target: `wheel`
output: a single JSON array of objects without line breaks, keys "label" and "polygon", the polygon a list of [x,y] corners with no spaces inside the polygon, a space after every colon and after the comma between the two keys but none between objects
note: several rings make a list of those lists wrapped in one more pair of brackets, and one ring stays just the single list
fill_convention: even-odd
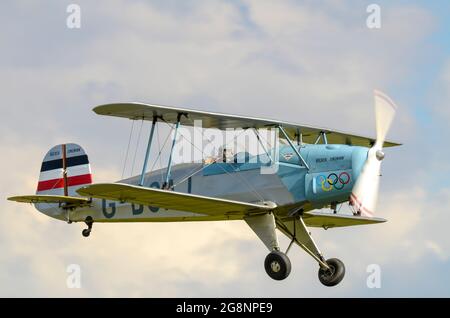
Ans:
[{"label": "wheel", "polygon": [[89,237],[91,231],[88,229],[83,229],[82,234],[84,237]]},{"label": "wheel", "polygon": [[266,256],[264,264],[266,272],[272,279],[277,280],[282,280],[288,277],[290,273],[291,269],[291,263],[287,255],[279,251],[274,251]]},{"label": "wheel", "polygon": [[329,287],[335,286],[341,282],[344,277],[345,273],[345,267],[343,262],[336,258],[330,258],[326,262],[330,269],[320,268],[318,274],[319,279],[322,284]]}]

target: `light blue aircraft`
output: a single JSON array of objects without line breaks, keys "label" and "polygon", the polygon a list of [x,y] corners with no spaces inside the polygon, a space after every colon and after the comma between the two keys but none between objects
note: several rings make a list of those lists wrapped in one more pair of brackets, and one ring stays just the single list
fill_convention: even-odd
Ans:
[{"label": "light blue aircraft", "polygon": [[[395,113],[395,104],[383,93],[375,91],[376,139],[325,129],[272,120],[137,103],[126,103],[102,105],[94,108],[96,114],[152,121],[145,158],[141,174],[115,183],[93,183],[88,157],[83,148],[76,144],[57,145],[48,152],[43,161],[36,195],[17,196],[8,198],[13,201],[31,203],[41,212],[51,217],[68,222],[85,222],[88,227],[82,231],[83,236],[89,236],[94,222],[164,222],[244,220],[270,251],[264,262],[266,273],[275,280],[283,280],[290,274],[291,264],[287,255],[294,242],[319,263],[319,281],[326,286],[335,286],[343,279],[345,272],[344,264],[336,258],[325,259],[310,234],[307,227],[329,228],[380,223],[386,220],[373,216],[377,197],[381,162],[384,157],[383,148],[400,144],[384,140]],[[223,159],[172,165],[172,160],[179,126],[193,126],[196,120],[201,120],[203,128],[232,129],[241,128],[254,131],[257,140],[261,142],[258,130],[272,128],[284,144],[254,156],[246,152],[238,153],[230,158],[224,154]],[[174,124],[174,131],[169,161],[166,168],[148,172],[147,166],[149,161],[155,127],[162,122]],[[276,229],[292,240],[284,253],[280,249]],[[348,201],[354,213],[337,213],[337,206]],[[330,212],[316,211],[324,208],[330,208]]]}]

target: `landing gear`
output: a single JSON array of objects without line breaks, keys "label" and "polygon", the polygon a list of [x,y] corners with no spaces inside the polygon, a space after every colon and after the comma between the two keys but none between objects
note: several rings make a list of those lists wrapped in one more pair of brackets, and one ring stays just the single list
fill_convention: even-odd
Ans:
[{"label": "landing gear", "polygon": [[318,273],[318,277],[321,283],[326,286],[330,287],[335,286],[341,282],[344,277],[345,273],[345,267],[343,262],[336,258],[332,258],[325,261],[329,268],[325,268],[321,267]]},{"label": "landing gear", "polygon": [[291,263],[287,255],[279,251],[275,250],[268,254],[265,259],[264,266],[267,273],[272,279],[277,280],[282,280],[288,277],[290,273],[291,269]]},{"label": "landing gear", "polygon": [[[289,220],[276,220],[272,212],[264,215],[256,215],[245,217],[244,219],[250,227],[266,246],[270,252],[265,259],[264,266],[267,273],[273,280],[282,280],[287,278],[291,271],[291,263],[287,255],[293,244],[295,243],[314,259],[320,266],[318,276],[321,283],[326,286],[334,286],[340,283],[344,277],[345,273],[345,269],[344,265],[340,260],[333,258],[326,260],[325,259],[314,241],[302,217],[298,215]],[[275,232],[277,228],[292,240],[284,254],[280,249],[277,236]]]},{"label": "landing gear", "polygon": [[91,216],[87,216],[89,217],[86,217],[85,222],[88,227],[87,229],[83,229],[82,234],[85,237],[89,237],[92,230],[92,227],[94,222]]}]

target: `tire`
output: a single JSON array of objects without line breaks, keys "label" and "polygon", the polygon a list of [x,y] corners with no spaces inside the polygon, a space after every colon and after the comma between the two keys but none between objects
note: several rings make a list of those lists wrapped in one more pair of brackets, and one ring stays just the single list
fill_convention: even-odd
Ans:
[{"label": "tire", "polygon": [[291,271],[291,263],[287,255],[279,251],[273,251],[266,256],[264,264],[265,269],[267,273],[272,279],[277,280],[282,280],[288,277]]},{"label": "tire", "polygon": [[83,229],[82,234],[84,237],[89,237],[91,231],[88,229]]},{"label": "tire", "polygon": [[326,262],[330,268],[330,270],[321,268],[319,269],[318,276],[321,283],[326,286],[329,287],[335,286],[341,282],[345,275],[345,267],[343,262],[336,258],[331,258],[326,261]]}]

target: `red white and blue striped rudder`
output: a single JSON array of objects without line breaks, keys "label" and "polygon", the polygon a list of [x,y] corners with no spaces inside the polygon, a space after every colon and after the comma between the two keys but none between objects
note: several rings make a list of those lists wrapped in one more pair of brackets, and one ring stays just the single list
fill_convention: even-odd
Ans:
[{"label": "red white and blue striped rudder", "polygon": [[48,151],[44,158],[41,168],[36,194],[75,196],[79,196],[76,192],[77,189],[84,185],[92,183],[92,177],[91,170],[87,154],[81,146],[72,143],[55,146]]}]

